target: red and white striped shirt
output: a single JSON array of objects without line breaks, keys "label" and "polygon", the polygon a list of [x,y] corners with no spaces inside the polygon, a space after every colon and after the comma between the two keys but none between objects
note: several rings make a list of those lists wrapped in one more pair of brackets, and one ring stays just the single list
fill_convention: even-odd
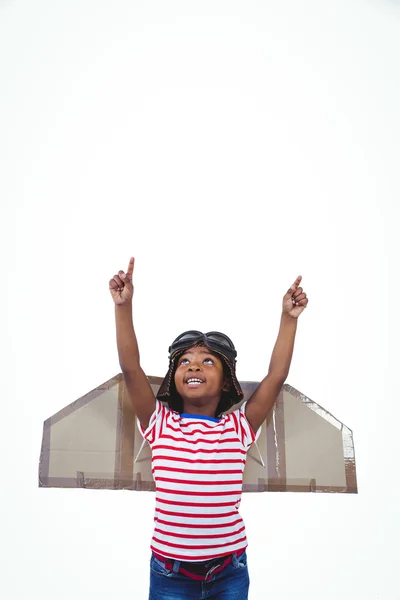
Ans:
[{"label": "red and white striped shirt", "polygon": [[152,471],[156,486],[155,527],[151,545],[153,551],[165,557],[189,562],[204,561],[235,552],[247,547],[247,541],[244,523],[238,512],[241,500],[243,475],[248,449],[256,438],[244,414],[246,403],[233,412],[218,419],[196,415],[179,414],[156,400],[156,409],[146,430],[139,428],[152,449]]}]

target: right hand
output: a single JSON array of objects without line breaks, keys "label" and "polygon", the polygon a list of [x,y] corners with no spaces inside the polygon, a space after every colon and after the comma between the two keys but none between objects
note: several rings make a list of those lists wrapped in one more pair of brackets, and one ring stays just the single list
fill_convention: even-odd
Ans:
[{"label": "right hand", "polygon": [[132,257],[129,262],[128,268],[126,274],[121,270],[109,281],[109,289],[112,297],[116,305],[121,305],[126,304],[132,300],[133,296],[133,288],[132,279],[134,264],[135,259]]}]

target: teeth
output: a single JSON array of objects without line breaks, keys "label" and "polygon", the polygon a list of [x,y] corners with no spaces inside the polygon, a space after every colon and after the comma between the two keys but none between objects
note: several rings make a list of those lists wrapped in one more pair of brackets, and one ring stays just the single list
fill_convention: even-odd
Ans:
[{"label": "teeth", "polygon": [[201,384],[203,380],[197,379],[192,378],[187,381],[188,385],[190,383],[197,383]]}]

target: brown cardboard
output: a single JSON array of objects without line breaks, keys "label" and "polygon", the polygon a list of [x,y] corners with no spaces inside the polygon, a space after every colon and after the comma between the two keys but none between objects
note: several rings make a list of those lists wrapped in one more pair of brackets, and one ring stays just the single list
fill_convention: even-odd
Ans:
[{"label": "brown cardboard", "polygon": [[[143,439],[137,427],[135,415],[126,393],[123,375],[119,374],[66,407],[45,421],[39,467],[39,487],[83,488],[98,489],[128,489],[138,491],[156,491],[151,471],[151,454],[149,446],[145,443],[136,462]],[[257,447],[254,443],[248,453],[243,482],[243,492],[287,491],[300,492],[330,492],[357,493],[355,458],[352,431],[322,407],[286,383],[268,418],[262,426],[257,442]],[[257,387],[258,382],[241,382],[245,402]],[[155,395],[163,378],[148,377]]]}]

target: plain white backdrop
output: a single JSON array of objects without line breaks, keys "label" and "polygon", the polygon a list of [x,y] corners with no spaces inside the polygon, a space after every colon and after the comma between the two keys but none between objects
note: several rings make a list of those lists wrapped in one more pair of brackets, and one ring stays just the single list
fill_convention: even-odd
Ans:
[{"label": "plain white backdrop", "polygon": [[359,494],[245,494],[241,503],[249,540],[250,599],[300,600],[399,600],[399,410],[398,375],[399,297],[400,3],[388,0],[231,1],[41,1],[4,0],[0,5],[0,105],[2,317],[1,486],[1,598],[10,599],[76,600],[122,598],[147,600],[154,493],[38,489],[38,466],[43,420],[119,372],[109,279],[136,256],[134,314],[144,370],[150,375],[163,375],[167,369],[167,349],[174,336],[188,328],[225,331],[237,344],[239,379],[258,380],[266,374],[279,323],[282,297],[299,273],[311,302],[300,319],[289,383],[323,406],[354,431]]}]

